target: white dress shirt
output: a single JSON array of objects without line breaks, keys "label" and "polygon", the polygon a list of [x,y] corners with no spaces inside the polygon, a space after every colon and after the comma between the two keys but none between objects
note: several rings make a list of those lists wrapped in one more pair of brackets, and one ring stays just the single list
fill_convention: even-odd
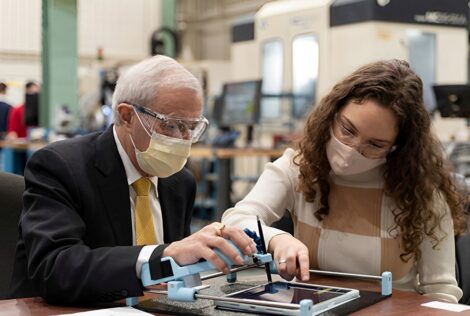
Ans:
[{"label": "white dress shirt", "polygon": [[[132,227],[133,245],[136,245],[135,236],[135,201],[136,193],[132,186],[133,183],[142,177],[138,170],[134,166],[121,144],[117,134],[115,126],[113,126],[113,133],[117,148],[125,169],[129,188],[130,202],[131,207],[130,212]],[[163,237],[164,236],[163,227],[162,214],[161,207],[158,196],[158,177],[150,177],[149,179],[152,184],[151,189],[149,193],[150,203],[157,244],[164,244]],[[140,278],[140,272],[143,263],[147,262],[157,245],[148,245],[143,247],[138,257],[136,265],[136,272],[138,277]]]}]

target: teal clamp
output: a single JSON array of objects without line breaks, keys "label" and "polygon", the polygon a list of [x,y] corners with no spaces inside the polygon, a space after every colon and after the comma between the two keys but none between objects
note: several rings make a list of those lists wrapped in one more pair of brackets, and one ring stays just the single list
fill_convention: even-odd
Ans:
[{"label": "teal clamp", "polygon": [[388,296],[392,294],[392,273],[387,271],[382,273],[381,288],[381,294],[385,296]]},{"label": "teal clamp", "polygon": [[[178,266],[172,258],[167,257],[162,259],[162,261],[166,259],[170,260],[174,275],[178,275],[178,278],[183,280],[171,281],[168,282],[168,298],[172,300],[191,302],[196,300],[195,294],[198,293],[196,289],[188,286],[185,282],[190,276],[196,276],[200,280],[199,272],[216,269],[209,261],[207,261],[182,267]],[[255,254],[254,256],[258,262],[264,263],[268,263],[272,262],[272,258],[271,254]],[[216,249],[215,251],[220,258],[230,267],[234,264],[229,259]],[[230,282],[235,282],[236,278],[236,274],[232,273],[227,275],[227,280]],[[249,259],[239,251],[239,255],[243,258],[245,262]],[[233,274],[235,275],[235,280],[233,280]],[[200,285],[200,283],[196,285]]]},{"label": "teal clamp", "polygon": [[[165,257],[161,259],[162,262],[169,260],[174,274],[171,276],[155,280],[151,278],[149,263],[147,262],[142,265],[141,272],[141,281],[144,286],[148,286],[167,282],[168,294],[168,298],[171,299],[181,301],[194,301],[196,290],[188,285],[187,287],[184,280],[199,280],[200,283],[200,272],[206,271],[214,269],[214,266],[208,261],[201,262],[185,266],[180,266],[170,257]],[[126,298],[126,306],[134,306],[138,304],[137,298]],[[201,284],[193,284],[192,286],[196,286]]]},{"label": "teal clamp", "polygon": [[125,299],[126,303],[126,306],[134,306],[138,305],[138,298],[136,297],[129,297]]},{"label": "teal clamp", "polygon": [[235,283],[237,280],[237,274],[236,272],[232,272],[228,274],[227,273],[226,279],[228,283]]},{"label": "teal clamp", "polygon": [[[145,287],[166,282],[168,287],[168,298],[172,300],[183,301],[194,301],[197,291],[194,287],[201,285],[200,273],[216,269],[209,261],[200,262],[184,266],[180,266],[170,257],[165,257],[161,259],[162,262],[169,261],[171,266],[173,275],[168,277],[153,280],[150,273],[149,262],[144,263],[141,268],[141,282]],[[258,253],[253,256],[253,262],[262,264],[269,263],[271,269],[276,269],[271,254],[262,254]],[[216,253],[230,269],[234,264],[232,261],[217,249],[213,249]],[[246,264],[249,260],[249,257],[245,255],[229,240],[228,241],[243,259]],[[126,298],[126,305],[130,306],[134,306],[138,304],[138,300],[134,297]],[[227,276],[227,282],[236,282],[236,273],[232,273]]]},{"label": "teal clamp", "polygon": [[168,298],[172,300],[191,302],[195,301],[196,299],[195,295],[197,291],[196,290],[195,288],[189,287],[185,287],[185,285],[183,281],[172,281],[168,283]]},{"label": "teal clamp", "polygon": [[274,261],[272,259],[269,263],[270,272],[273,274],[278,274],[277,269],[277,267]]},{"label": "teal clamp", "polygon": [[276,265],[275,264],[270,253],[263,254],[261,253],[256,253],[258,254],[254,254],[254,260],[253,258],[254,263],[263,264],[269,264],[271,274],[272,273],[277,273]]},{"label": "teal clamp", "polygon": [[161,259],[162,263],[169,260],[172,268],[173,275],[168,277],[155,280],[151,278],[149,263],[145,263],[142,265],[141,276],[141,281],[144,286],[148,286],[166,282],[181,280],[192,275],[200,274],[198,273],[209,270],[214,269],[214,266],[208,261],[201,262],[185,266],[180,266],[175,262],[173,258],[169,257],[165,257]]},{"label": "teal clamp", "polygon": [[305,299],[300,301],[300,316],[308,316],[312,315],[313,300]]},{"label": "teal clamp", "polygon": [[[253,255],[253,262],[261,265],[264,264],[269,263],[270,267],[271,273],[277,273],[277,270],[273,260],[272,261],[272,256],[269,252],[268,254],[257,253]],[[237,281],[237,274],[236,272],[232,272],[228,274],[227,274],[226,278],[228,283],[233,283]]]},{"label": "teal clamp", "polygon": [[[200,273],[206,271],[214,270],[216,268],[208,261],[200,262],[184,266],[180,266],[170,257],[165,257],[161,259],[162,262],[169,261],[172,269],[173,275],[171,276],[155,280],[151,278],[149,263],[147,262],[142,265],[141,272],[141,281],[144,287],[167,282],[168,284],[168,298],[172,300],[185,301],[194,301],[197,290],[192,287],[201,285]],[[213,249],[216,253],[226,264],[229,268],[235,264],[227,257],[217,249]],[[248,257],[241,252],[230,240],[229,242],[243,259],[246,263],[248,261]],[[126,305],[130,306],[134,306],[138,304],[137,299],[131,298],[126,299]],[[267,258],[263,258],[259,260],[267,260]]]}]

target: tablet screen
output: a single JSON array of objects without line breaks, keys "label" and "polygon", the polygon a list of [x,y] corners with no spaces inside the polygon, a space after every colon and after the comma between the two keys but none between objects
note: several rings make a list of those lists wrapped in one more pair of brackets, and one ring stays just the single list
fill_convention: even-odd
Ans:
[{"label": "tablet screen", "polygon": [[274,282],[269,284],[251,289],[234,295],[229,296],[233,298],[238,298],[260,300],[284,303],[298,304],[305,299],[310,299],[315,304],[340,296],[351,291],[350,289],[331,288],[324,286],[307,285],[297,284],[291,284],[283,282]]}]

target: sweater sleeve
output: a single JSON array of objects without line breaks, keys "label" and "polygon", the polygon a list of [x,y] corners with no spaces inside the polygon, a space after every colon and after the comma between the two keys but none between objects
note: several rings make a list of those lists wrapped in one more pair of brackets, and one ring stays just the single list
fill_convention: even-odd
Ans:
[{"label": "sweater sleeve", "polygon": [[[224,213],[222,219],[223,223],[249,229],[258,232],[257,225],[256,216],[258,216],[264,225],[270,225],[281,218],[286,210],[291,211],[294,209],[295,180],[298,176],[297,169],[293,163],[293,157],[295,153],[293,149],[287,149],[281,157],[272,163],[268,163],[254,187],[246,197]],[[263,231],[267,247],[269,247],[269,243],[272,238],[277,235],[287,233],[276,228],[263,226]]]},{"label": "sweater sleeve", "polygon": [[418,271],[419,281],[417,290],[424,295],[436,299],[457,303],[463,295],[462,291],[458,286],[455,275],[455,244],[453,222],[450,210],[442,195],[436,194],[434,201],[436,212],[442,216],[440,227],[436,228],[436,235],[441,241],[437,246],[433,247],[433,240],[428,236],[425,237],[420,247],[422,255],[418,263]]}]

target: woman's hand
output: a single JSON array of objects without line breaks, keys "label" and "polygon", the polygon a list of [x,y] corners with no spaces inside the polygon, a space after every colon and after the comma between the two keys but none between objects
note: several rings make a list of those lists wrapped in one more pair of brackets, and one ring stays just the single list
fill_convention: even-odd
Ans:
[{"label": "woman's hand", "polygon": [[289,234],[281,234],[273,237],[269,243],[268,251],[272,253],[279,275],[283,278],[289,281],[293,279],[294,276],[303,281],[308,281],[310,277],[309,268],[309,252],[307,247],[300,241]]}]

